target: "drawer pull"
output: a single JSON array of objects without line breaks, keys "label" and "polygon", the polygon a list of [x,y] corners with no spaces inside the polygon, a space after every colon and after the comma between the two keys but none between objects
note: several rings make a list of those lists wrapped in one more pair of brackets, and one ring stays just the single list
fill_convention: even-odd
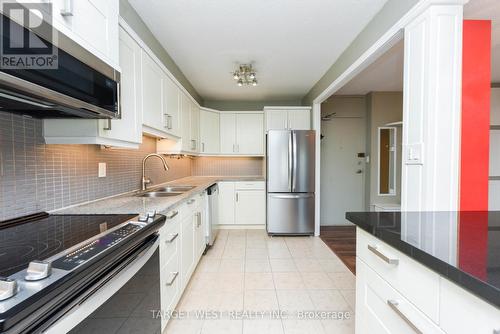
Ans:
[{"label": "drawer pull", "polygon": [[172,274],[170,281],[166,283],[166,286],[171,286],[173,284],[177,277],[179,273],[180,272],[174,272],[170,273]]},{"label": "drawer pull", "polygon": [[187,201],[187,204],[191,204],[195,202],[195,199],[191,199]]},{"label": "drawer pull", "polygon": [[170,239],[165,240],[165,243],[171,243],[178,237],[178,233],[174,233],[176,234],[171,234],[170,237]]},{"label": "drawer pull", "polygon": [[176,216],[177,216],[179,212],[177,211],[173,211],[168,215],[167,213],[166,218],[167,219],[172,219]]},{"label": "drawer pull", "polygon": [[393,265],[397,265],[399,264],[399,260],[394,258],[390,258],[378,250],[377,246],[369,245],[368,244],[368,249],[384,261],[389,264]]},{"label": "drawer pull", "polygon": [[391,309],[407,323],[416,333],[423,334],[423,332],[415,326],[407,316],[403,313],[401,311],[398,306],[399,306],[399,303],[395,300],[387,300],[387,303]]}]

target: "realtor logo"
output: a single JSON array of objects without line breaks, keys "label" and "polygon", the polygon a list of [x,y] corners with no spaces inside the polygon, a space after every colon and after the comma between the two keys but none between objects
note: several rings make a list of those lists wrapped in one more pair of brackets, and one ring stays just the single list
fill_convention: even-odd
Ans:
[{"label": "realtor logo", "polygon": [[58,64],[57,47],[54,47],[55,32],[52,26],[52,3],[31,3],[3,2],[0,28],[2,37],[0,41],[0,69],[58,69]]}]

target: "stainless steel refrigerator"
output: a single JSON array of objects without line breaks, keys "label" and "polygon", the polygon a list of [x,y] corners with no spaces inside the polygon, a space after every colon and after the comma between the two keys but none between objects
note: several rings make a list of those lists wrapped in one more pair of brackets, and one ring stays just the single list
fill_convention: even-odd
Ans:
[{"label": "stainless steel refrigerator", "polygon": [[314,233],[314,226],[315,210],[314,206],[315,178],[315,131],[309,130],[270,130],[267,134],[267,149],[266,154],[267,166],[266,170],[267,178],[267,233],[272,234],[303,234],[308,235]]}]

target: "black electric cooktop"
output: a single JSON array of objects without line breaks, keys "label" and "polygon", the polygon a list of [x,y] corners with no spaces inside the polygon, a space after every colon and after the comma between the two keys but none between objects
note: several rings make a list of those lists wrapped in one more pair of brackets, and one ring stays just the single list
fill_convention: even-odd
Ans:
[{"label": "black electric cooktop", "polygon": [[29,262],[48,258],[71,247],[95,236],[136,216],[131,214],[111,215],[50,215],[46,213],[42,213],[34,215],[0,222],[0,276],[6,277],[28,267]]}]

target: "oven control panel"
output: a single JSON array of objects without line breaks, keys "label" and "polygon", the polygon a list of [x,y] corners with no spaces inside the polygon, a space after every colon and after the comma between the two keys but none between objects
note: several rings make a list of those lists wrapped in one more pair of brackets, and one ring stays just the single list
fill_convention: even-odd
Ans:
[{"label": "oven control panel", "polygon": [[83,264],[103,252],[112,247],[131,235],[143,228],[143,224],[139,223],[132,223],[127,224],[116,230],[82,246],[59,258],[52,262],[52,267],[69,271]]}]

